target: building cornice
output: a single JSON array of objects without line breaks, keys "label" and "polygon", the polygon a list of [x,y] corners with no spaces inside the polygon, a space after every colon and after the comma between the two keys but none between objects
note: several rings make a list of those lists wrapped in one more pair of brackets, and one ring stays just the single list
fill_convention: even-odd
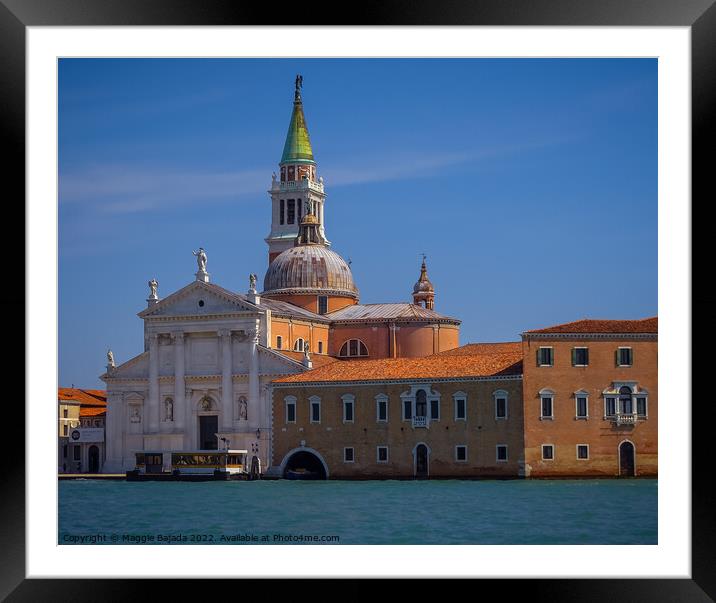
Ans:
[{"label": "building cornice", "polygon": [[425,384],[444,383],[451,383],[490,381],[507,381],[512,380],[521,381],[523,376],[521,375],[510,375],[470,377],[428,378],[383,379],[376,380],[316,382],[301,382],[271,383],[272,387],[283,389],[293,387],[335,387],[333,386],[346,387],[372,385],[404,384],[409,383],[421,383]]},{"label": "building cornice", "polygon": [[541,340],[558,339],[581,340],[589,339],[598,340],[628,340],[632,339],[645,340],[658,340],[658,334],[652,333],[522,333],[523,340],[539,339]]}]

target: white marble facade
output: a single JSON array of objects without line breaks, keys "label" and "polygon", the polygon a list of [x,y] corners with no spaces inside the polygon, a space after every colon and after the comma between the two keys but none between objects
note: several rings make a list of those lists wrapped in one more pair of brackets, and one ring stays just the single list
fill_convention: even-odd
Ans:
[{"label": "white marble facade", "polygon": [[[263,471],[267,468],[271,454],[271,409],[269,385],[274,378],[306,370],[301,364],[269,348],[271,312],[255,294],[239,295],[202,280],[197,280],[160,301],[151,295],[146,309],[139,313],[144,322],[144,352],[115,367],[108,365],[108,371],[101,378],[106,384],[108,405],[106,421],[107,455],[103,469],[105,473],[120,472],[134,468],[136,451],[185,451],[202,449],[200,441],[200,416],[217,416],[219,437],[227,438],[231,449],[246,449],[250,459],[257,447]],[[217,440],[218,448],[225,448],[225,442]]]}]

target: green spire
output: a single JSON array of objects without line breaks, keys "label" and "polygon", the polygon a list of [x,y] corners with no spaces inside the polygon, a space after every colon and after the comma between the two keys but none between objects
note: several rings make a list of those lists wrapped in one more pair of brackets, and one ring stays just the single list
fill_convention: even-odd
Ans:
[{"label": "green spire", "polygon": [[314,160],[309,135],[303,110],[300,88],[302,85],[302,78],[297,75],[294,105],[282,157],[280,163],[314,163]]}]

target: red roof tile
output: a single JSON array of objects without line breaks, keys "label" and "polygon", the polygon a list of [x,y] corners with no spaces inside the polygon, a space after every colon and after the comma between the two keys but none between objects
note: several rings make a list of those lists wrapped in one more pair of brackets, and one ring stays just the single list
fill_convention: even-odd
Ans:
[{"label": "red roof tile", "polygon": [[510,353],[521,354],[522,350],[522,342],[499,342],[497,343],[480,343],[468,344],[442,352],[439,355],[443,356],[448,355],[452,356],[455,355],[479,355],[501,353]]},{"label": "red roof tile", "polygon": [[107,403],[106,400],[106,390],[95,390],[75,388],[58,388],[58,400],[65,401],[77,402],[81,405],[94,406],[100,406],[105,407]]},{"label": "red roof tile", "polygon": [[615,334],[634,333],[658,333],[658,317],[651,317],[646,319],[634,320],[604,320],[586,319],[558,325],[541,329],[530,330],[525,332],[526,334],[535,333],[611,333]]},{"label": "red roof tile", "polygon": [[[310,356],[314,369],[339,360],[338,358],[331,356],[320,354],[310,354]],[[304,352],[297,352],[286,350],[272,349],[274,351],[300,363],[302,362],[304,356]]]},{"label": "red roof tile", "polygon": [[106,415],[106,408],[102,407],[87,407],[81,406],[80,409],[80,414],[79,412],[80,417],[98,417]]},{"label": "red roof tile", "polygon": [[521,347],[513,346],[500,350],[485,347],[482,351],[449,354],[445,353],[419,358],[408,358],[365,360],[355,360],[336,362],[299,374],[277,379],[273,383],[315,383],[355,381],[371,381],[476,377],[515,375],[522,375],[522,358]]}]

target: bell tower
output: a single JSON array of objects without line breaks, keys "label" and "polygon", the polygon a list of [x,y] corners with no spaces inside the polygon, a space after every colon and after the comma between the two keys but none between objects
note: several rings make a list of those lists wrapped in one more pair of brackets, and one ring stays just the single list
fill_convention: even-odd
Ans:
[{"label": "bell tower", "polygon": [[434,305],[435,290],[427,275],[426,261],[426,257],[424,254],[422,263],[420,276],[413,289],[413,301],[414,305],[422,306],[433,311]]},{"label": "bell tower", "polygon": [[317,179],[317,167],[313,154],[309,135],[304,114],[301,91],[303,82],[302,75],[296,75],[293,108],[283,152],[279,166],[279,176],[273,174],[271,187],[269,191],[272,209],[271,232],[265,240],[269,247],[269,265],[282,252],[294,246],[303,217],[307,215],[309,206],[318,222],[317,230],[320,244],[329,246],[330,242],[325,238],[324,221],[324,209],[325,195],[322,177]]}]

